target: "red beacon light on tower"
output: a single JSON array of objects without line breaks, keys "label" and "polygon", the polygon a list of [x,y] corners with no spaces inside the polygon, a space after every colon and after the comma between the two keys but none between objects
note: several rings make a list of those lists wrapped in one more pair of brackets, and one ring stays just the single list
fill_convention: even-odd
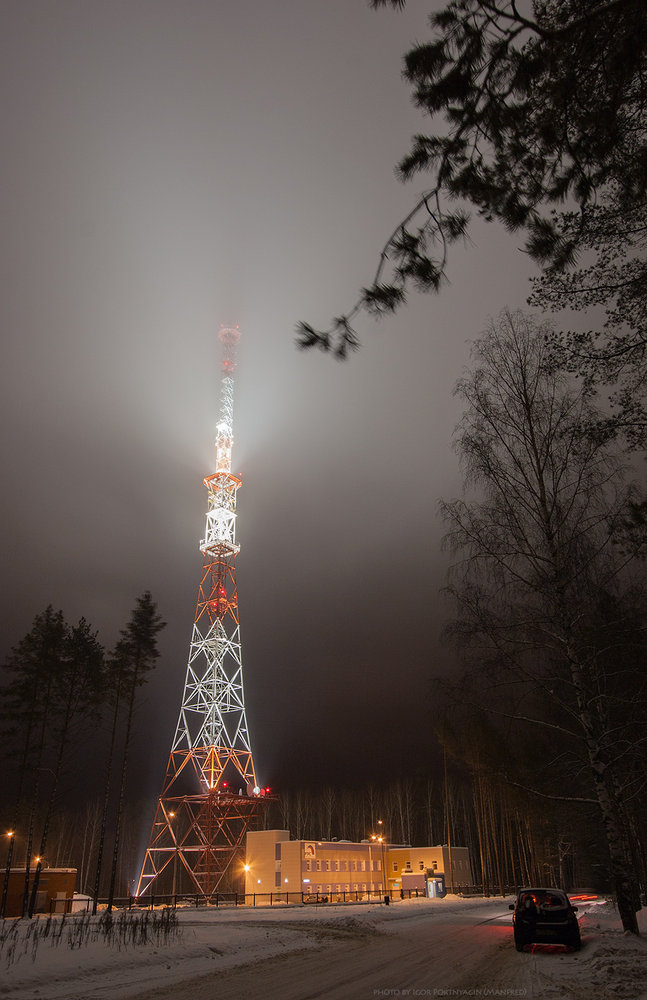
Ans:
[{"label": "red beacon light on tower", "polygon": [[214,591],[215,598],[210,601],[210,607],[216,612],[218,616],[223,616],[228,609],[229,603],[225,587],[221,583]]}]

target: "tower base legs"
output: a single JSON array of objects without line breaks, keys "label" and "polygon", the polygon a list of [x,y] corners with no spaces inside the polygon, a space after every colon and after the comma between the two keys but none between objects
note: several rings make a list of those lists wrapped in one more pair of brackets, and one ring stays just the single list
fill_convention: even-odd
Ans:
[{"label": "tower base legs", "polygon": [[148,847],[135,893],[137,897],[153,892],[157,895],[198,893],[208,901],[221,892],[238,891],[244,880],[243,863],[246,832],[258,826],[271,797],[237,795],[217,789],[203,794],[161,798],[158,804]]}]

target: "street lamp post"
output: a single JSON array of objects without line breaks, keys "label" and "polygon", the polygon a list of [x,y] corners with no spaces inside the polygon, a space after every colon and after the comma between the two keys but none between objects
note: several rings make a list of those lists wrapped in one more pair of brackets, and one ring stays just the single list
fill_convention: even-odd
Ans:
[{"label": "street lamp post", "polygon": [[[173,838],[175,846],[174,849],[173,861],[172,884],[173,905],[176,905],[177,885],[177,869],[178,847],[174,831],[173,833]],[[173,818],[175,814],[171,811],[169,814],[169,820]]]},{"label": "street lamp post", "polygon": [[2,897],[0,905],[0,919],[4,919],[5,915],[6,905],[12,860],[15,840],[15,831],[11,830],[6,832],[9,842],[6,865],[3,886]]},{"label": "street lamp post", "polygon": [[383,828],[376,834],[372,834],[370,839],[382,845],[381,846],[382,878],[384,895],[387,896],[387,881],[386,874],[385,851],[385,839],[382,820],[377,820],[377,826]]}]

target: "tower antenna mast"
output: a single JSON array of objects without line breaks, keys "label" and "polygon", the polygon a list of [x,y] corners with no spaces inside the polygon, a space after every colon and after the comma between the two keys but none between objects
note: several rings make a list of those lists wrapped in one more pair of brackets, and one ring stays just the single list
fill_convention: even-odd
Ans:
[{"label": "tower antenna mast", "polygon": [[136,896],[149,892],[154,882],[158,894],[163,883],[173,892],[194,890],[210,898],[229,879],[233,860],[241,852],[245,833],[270,802],[257,784],[245,713],[240,631],[235,563],[240,547],[236,540],[236,502],[241,480],[232,473],[234,375],[239,327],[221,327],[219,336],[222,346],[219,419],[216,440],[216,471],[204,479],[208,499],[205,534],[199,545],[203,561],[181,707],[147,851],[138,881]]}]

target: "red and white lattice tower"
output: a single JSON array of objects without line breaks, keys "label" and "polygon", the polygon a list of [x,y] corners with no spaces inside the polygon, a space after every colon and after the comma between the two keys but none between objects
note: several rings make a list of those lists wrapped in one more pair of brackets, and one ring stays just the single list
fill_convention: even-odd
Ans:
[{"label": "red and white lattice tower", "polygon": [[217,428],[215,473],[203,480],[208,492],[205,537],[200,543],[203,562],[181,708],[149,842],[135,894],[196,891],[210,898],[220,889],[233,887],[239,874],[235,869],[247,830],[256,823],[269,801],[264,789],[258,788],[246,720],[235,562],[240,547],[236,541],[236,497],[242,481],[231,472],[235,351],[240,336],[238,328],[221,328],[219,336],[223,346],[220,419]]}]

